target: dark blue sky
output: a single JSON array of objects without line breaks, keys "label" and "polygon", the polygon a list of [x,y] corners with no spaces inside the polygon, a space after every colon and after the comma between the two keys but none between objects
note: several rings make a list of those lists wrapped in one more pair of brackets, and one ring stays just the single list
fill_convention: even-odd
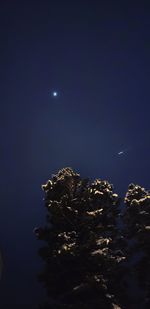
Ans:
[{"label": "dark blue sky", "polygon": [[[0,38],[1,42],[0,55],[0,83],[1,93],[0,116],[1,128],[0,132],[1,142],[1,208],[0,225],[1,245],[5,258],[5,267],[1,284],[1,300],[4,309],[10,308],[14,305],[21,305],[23,309],[32,306],[42,297],[42,292],[35,280],[36,273],[41,269],[40,258],[36,255],[39,244],[32,233],[34,227],[45,222],[45,211],[42,199],[43,195],[40,186],[54,173],[66,166],[70,166],[85,177],[106,179],[115,185],[115,191],[124,196],[129,183],[134,182],[149,189],[149,176],[150,163],[149,159],[150,143],[149,117],[150,113],[150,93],[149,89],[150,71],[150,8],[146,1],[137,2],[129,1],[26,1],[3,1],[0,8]],[[50,93],[54,90],[58,91],[58,97],[53,99]],[[116,155],[122,150],[126,150],[123,156]]]}]

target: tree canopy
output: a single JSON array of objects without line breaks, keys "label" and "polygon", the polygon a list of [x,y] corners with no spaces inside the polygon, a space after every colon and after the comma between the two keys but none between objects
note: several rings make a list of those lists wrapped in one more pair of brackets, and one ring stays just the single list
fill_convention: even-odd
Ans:
[{"label": "tree canopy", "polygon": [[91,183],[88,178],[84,179],[69,167],[62,169],[42,186],[45,196],[45,204],[47,211],[45,226],[33,229],[37,239],[45,241],[45,246],[41,247],[38,252],[44,263],[44,268],[38,276],[38,280],[41,281],[46,289],[48,298],[46,303],[39,308],[72,309],[82,308],[89,309],[111,309],[150,308],[150,264],[149,260],[150,244],[150,192],[135,184],[130,184],[124,199],[124,209],[120,207],[120,197],[114,191],[113,185],[106,180],[97,179]]}]

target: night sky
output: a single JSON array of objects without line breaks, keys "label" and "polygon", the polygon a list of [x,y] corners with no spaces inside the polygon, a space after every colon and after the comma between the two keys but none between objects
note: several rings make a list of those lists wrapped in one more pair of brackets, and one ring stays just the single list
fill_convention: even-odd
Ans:
[{"label": "night sky", "polygon": [[[105,179],[114,184],[114,190],[123,197],[127,189],[129,183],[134,182],[150,190],[149,180],[150,162],[149,158],[150,148],[150,89],[149,85],[150,75],[150,8],[146,1],[72,1],[55,0],[45,1],[12,1],[2,0],[0,7],[0,98],[1,184],[0,246],[3,253],[5,265],[2,279],[0,283],[0,307],[4,309],[11,308],[33,308],[45,297],[45,292],[36,281],[36,274],[42,269],[42,263],[37,254],[37,249],[43,244],[37,241],[33,232],[34,227],[45,224],[46,211],[44,205],[41,185],[61,168],[69,166],[84,177]],[[52,95],[56,90],[57,96]]]}]

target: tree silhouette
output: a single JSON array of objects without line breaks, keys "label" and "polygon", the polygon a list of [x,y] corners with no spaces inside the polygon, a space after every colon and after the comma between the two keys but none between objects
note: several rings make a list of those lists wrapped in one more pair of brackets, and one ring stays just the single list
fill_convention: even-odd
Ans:
[{"label": "tree silhouette", "polygon": [[[84,308],[82,309],[97,308],[105,309],[114,308],[148,308],[149,300],[150,282],[149,278],[150,264],[148,257],[150,245],[149,237],[150,231],[150,199],[149,192],[142,188],[133,184],[129,185],[128,191],[125,197],[125,203],[126,207],[123,214],[120,210],[120,199],[117,194],[113,191],[113,186],[108,181],[97,179],[92,183],[88,179],[83,179],[69,167],[62,169],[42,186],[45,194],[45,205],[47,209],[47,223],[45,227],[34,229],[37,239],[45,241],[45,246],[39,249],[39,254],[44,262],[44,270],[38,275],[38,279],[42,282],[47,291],[48,301],[44,305],[39,307],[44,309],[49,308],[57,309],[62,308],[71,309]],[[119,220],[123,220],[124,226],[119,228]],[[146,264],[148,271],[141,271]]]}]

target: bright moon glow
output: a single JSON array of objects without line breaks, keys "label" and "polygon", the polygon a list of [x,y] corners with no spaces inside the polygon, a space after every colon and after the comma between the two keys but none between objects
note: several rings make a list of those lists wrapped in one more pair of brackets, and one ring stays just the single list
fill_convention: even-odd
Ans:
[{"label": "bright moon glow", "polygon": [[121,151],[117,154],[120,155],[124,154],[124,151]]},{"label": "bright moon glow", "polygon": [[53,92],[53,96],[55,97],[59,94],[56,92],[57,91]]}]

